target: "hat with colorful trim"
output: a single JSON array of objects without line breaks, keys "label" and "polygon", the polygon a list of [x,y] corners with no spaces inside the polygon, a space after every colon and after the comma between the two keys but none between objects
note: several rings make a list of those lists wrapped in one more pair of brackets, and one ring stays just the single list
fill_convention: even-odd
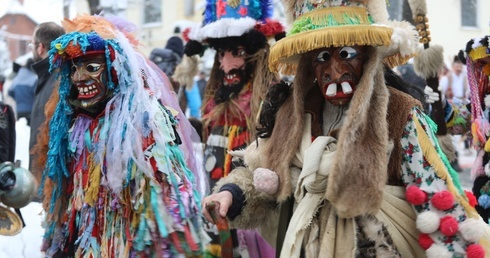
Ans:
[{"label": "hat with colorful trim", "polygon": [[329,47],[349,46],[360,45],[379,46],[385,62],[391,66],[403,64],[414,54],[417,43],[417,33],[414,27],[405,22],[389,21],[385,0],[289,0],[284,2],[288,20],[291,24],[291,28],[286,37],[277,42],[271,49],[269,64],[271,71],[279,71],[286,74],[294,74],[301,54],[320,48]]},{"label": "hat with colorful trim", "polygon": [[[245,36],[248,34],[255,35],[250,37],[246,37],[239,41],[249,44],[255,44],[259,43],[264,44],[266,40],[273,38],[277,39],[285,36],[284,27],[277,21],[272,19],[272,0],[207,0],[206,7],[204,13],[204,19],[202,25],[191,29],[187,35],[189,39],[184,51],[188,57],[202,52],[202,44],[208,44],[210,40],[229,38],[237,38]],[[258,40],[256,35],[260,36]]]},{"label": "hat with colorful trim", "polygon": [[472,39],[467,43],[465,51],[466,51],[467,57],[471,59],[474,62],[479,62],[483,64],[483,70],[487,76],[490,76],[490,48],[489,44],[490,36],[489,37],[488,35],[481,38],[478,38]]}]

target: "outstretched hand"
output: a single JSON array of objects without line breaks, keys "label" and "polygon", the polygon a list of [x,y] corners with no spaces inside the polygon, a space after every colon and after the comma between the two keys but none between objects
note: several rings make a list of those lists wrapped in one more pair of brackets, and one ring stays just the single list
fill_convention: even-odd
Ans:
[{"label": "outstretched hand", "polygon": [[222,217],[226,217],[229,208],[232,204],[232,200],[233,200],[232,194],[228,191],[224,191],[208,196],[203,199],[202,208],[202,213],[206,220],[212,223],[215,223],[207,207],[211,202],[219,203],[219,215]]}]

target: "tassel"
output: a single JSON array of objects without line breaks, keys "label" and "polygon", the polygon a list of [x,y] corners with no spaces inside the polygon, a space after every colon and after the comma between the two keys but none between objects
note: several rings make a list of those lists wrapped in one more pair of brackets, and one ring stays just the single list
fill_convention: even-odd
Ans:
[{"label": "tassel", "polygon": [[90,162],[89,175],[89,182],[87,182],[87,187],[85,190],[85,203],[87,203],[91,206],[94,206],[98,196],[100,186],[101,174],[101,169],[99,164],[95,164],[93,154],[94,153],[90,154],[87,160]]}]

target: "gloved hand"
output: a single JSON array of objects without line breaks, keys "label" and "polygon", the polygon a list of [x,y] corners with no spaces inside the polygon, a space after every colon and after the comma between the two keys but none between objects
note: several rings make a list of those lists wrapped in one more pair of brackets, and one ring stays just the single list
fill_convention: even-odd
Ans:
[{"label": "gloved hand", "polygon": [[488,96],[487,94],[484,98],[484,103],[487,108],[490,108],[490,93]]},{"label": "gloved hand", "polygon": [[[428,104],[431,104],[439,100],[439,95],[438,93],[433,91],[431,87],[427,86],[426,85],[424,89],[425,99]],[[445,102],[444,100],[443,102]]]}]

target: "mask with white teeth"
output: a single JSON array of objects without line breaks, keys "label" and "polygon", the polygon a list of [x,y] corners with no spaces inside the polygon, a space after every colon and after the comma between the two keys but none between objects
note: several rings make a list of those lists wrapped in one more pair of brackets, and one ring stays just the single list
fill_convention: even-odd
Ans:
[{"label": "mask with white teeth", "polygon": [[108,91],[107,84],[107,70],[105,61],[105,57],[102,53],[95,55],[89,55],[80,57],[72,60],[72,64],[71,68],[70,77],[72,81],[72,87],[70,91],[70,98],[69,100],[72,105],[90,113],[96,115],[103,111],[108,100],[111,96]]}]

